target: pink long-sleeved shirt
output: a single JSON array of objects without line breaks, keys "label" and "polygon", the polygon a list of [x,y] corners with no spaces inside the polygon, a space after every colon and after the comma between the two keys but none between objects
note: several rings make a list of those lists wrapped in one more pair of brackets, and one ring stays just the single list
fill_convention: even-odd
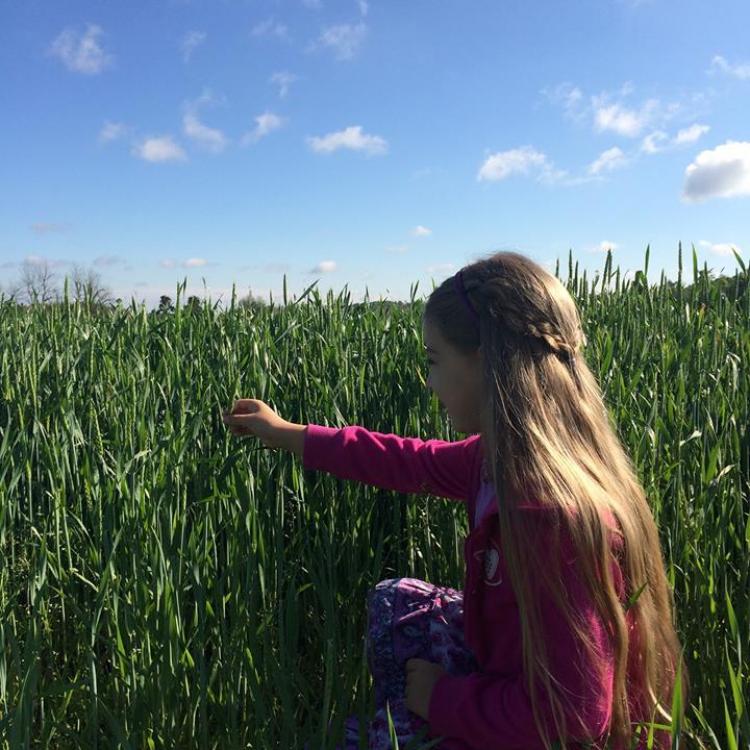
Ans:
[{"label": "pink long-sleeved shirt", "polygon": [[[481,669],[467,676],[442,675],[435,684],[429,705],[428,738],[446,737],[438,746],[442,750],[535,750],[543,748],[524,681],[522,665],[522,640],[517,602],[501,552],[495,491],[487,475],[479,433],[457,442],[409,438],[369,431],[359,426],[333,428],[310,423],[304,433],[303,468],[326,471],[339,477],[403,493],[424,493],[467,503],[470,533],[465,541],[464,636]],[[568,744],[569,748],[585,748],[584,742],[599,740],[611,721],[613,651],[606,631],[585,591],[574,566],[575,556],[570,540],[560,533],[560,559],[548,561],[559,568],[573,607],[581,612],[600,651],[610,658],[605,675],[595,675],[551,597],[538,592],[551,672],[569,692],[582,718],[583,726],[567,716],[569,738],[582,744]],[[521,505],[536,519],[540,549],[549,549],[544,536],[550,531],[543,512],[529,499]],[[556,737],[552,715],[542,695],[542,712],[550,737]],[[623,602],[624,588],[620,567],[613,558],[612,573]],[[609,529],[617,529],[614,517],[606,512]],[[622,543],[618,534],[610,534],[614,546]]]}]

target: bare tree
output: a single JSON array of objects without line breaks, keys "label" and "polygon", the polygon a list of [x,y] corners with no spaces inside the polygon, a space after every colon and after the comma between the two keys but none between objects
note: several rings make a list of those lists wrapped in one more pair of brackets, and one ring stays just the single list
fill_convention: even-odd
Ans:
[{"label": "bare tree", "polygon": [[59,294],[55,284],[54,272],[50,269],[48,261],[34,262],[27,260],[22,263],[21,279],[8,287],[9,297],[19,304],[37,302],[45,304],[58,298]]},{"label": "bare tree", "polygon": [[92,269],[85,269],[78,265],[74,265],[72,277],[71,281],[73,286],[72,291],[74,300],[82,301],[88,297],[93,305],[110,305],[114,302],[112,294],[110,290],[102,284],[101,276]]},{"label": "bare tree", "polygon": [[[18,304],[39,302],[45,304],[62,301],[62,291],[56,283],[55,273],[50,267],[47,259],[35,261],[26,260],[22,265],[20,281],[8,285],[7,292],[9,298]],[[83,301],[87,296],[95,307],[102,307],[114,304],[113,296],[110,290],[102,284],[100,275],[93,270],[74,265],[72,275],[69,282],[69,291],[73,299]]]}]

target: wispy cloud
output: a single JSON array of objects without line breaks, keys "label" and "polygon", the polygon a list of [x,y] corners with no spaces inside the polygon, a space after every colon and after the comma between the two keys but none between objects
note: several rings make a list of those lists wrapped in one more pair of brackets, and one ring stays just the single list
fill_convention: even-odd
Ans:
[{"label": "wispy cloud", "polygon": [[38,235],[45,235],[53,233],[60,233],[68,231],[71,228],[69,224],[65,223],[38,222],[31,225],[31,229]]},{"label": "wispy cloud", "polygon": [[659,108],[659,100],[650,98],[637,109],[629,109],[620,104],[606,104],[603,97],[594,97],[594,127],[598,132],[611,131],[626,137],[637,137],[646,126],[654,120]]},{"label": "wispy cloud", "polygon": [[559,84],[552,90],[545,88],[540,91],[552,103],[561,105],[567,118],[579,121],[584,119],[584,114],[581,110],[584,101],[584,97],[581,89],[568,82]]},{"label": "wispy cloud", "polygon": [[124,136],[128,131],[128,126],[122,123],[106,121],[99,133],[98,138],[99,143],[107,143],[118,139]]},{"label": "wispy cloud", "polygon": [[222,105],[226,103],[226,98],[222,95],[216,95],[210,88],[205,87],[199,96],[192,100],[188,100],[184,102],[183,107],[184,111],[195,113],[205,106],[216,105]]},{"label": "wispy cloud", "polygon": [[93,260],[93,264],[95,267],[108,268],[112,268],[118,266],[129,268],[130,267],[126,259],[116,255],[101,255],[103,256],[98,256]]},{"label": "wispy cloud", "polygon": [[609,241],[605,240],[600,243],[600,250],[605,253],[609,250],[613,251],[619,247],[619,244]]},{"label": "wispy cloud", "polygon": [[605,171],[610,171],[625,166],[628,162],[622,150],[616,146],[603,152],[588,168],[588,174],[595,175]]},{"label": "wispy cloud", "polygon": [[337,270],[337,262],[330,260],[324,260],[315,265],[310,271],[309,273],[313,274],[324,273],[331,273]]},{"label": "wispy cloud", "polygon": [[712,58],[711,64],[707,72],[712,73],[718,71],[743,80],[750,79],[750,62],[740,63],[733,65],[729,64],[725,58],[719,55],[717,55]]},{"label": "wispy cloud", "polygon": [[738,254],[742,255],[742,250],[739,245],[732,243],[715,243],[705,240],[700,240],[699,245],[708,249],[711,253],[716,255],[734,257],[732,249],[736,250]]},{"label": "wispy cloud", "polygon": [[221,130],[207,126],[198,118],[198,112],[202,107],[224,102],[223,97],[216,97],[211,90],[206,88],[197,99],[186,101],[183,105],[183,130],[185,135],[201,147],[213,153],[221,153],[228,144],[229,140]]},{"label": "wispy cloud", "polygon": [[412,231],[411,234],[417,237],[428,236],[432,234],[432,230],[428,228],[421,225],[417,225]]},{"label": "wispy cloud", "polygon": [[673,149],[682,145],[695,142],[704,134],[710,131],[710,125],[694,124],[686,128],[682,129],[671,139],[667,133],[661,130],[654,131],[645,137],[642,142],[640,148],[641,151],[648,154],[653,154]]},{"label": "wispy cloud", "polygon": [[750,195],[750,142],[729,141],[711,150],[703,150],[685,170],[685,180],[682,197],[685,202],[698,202],[711,198]]},{"label": "wispy cloud", "polygon": [[63,30],[55,39],[48,50],[48,54],[57,57],[72,71],[90,75],[98,74],[114,63],[114,56],[104,51],[98,41],[104,32],[97,24],[87,24],[86,32],[80,33],[70,26]]},{"label": "wispy cloud", "polygon": [[358,151],[363,151],[370,155],[383,154],[388,151],[388,144],[381,136],[363,134],[361,126],[350,126],[341,131],[330,133],[321,137],[308,137],[307,142],[314,152],[327,154],[340,149],[348,149]]},{"label": "wispy cloud", "polygon": [[641,150],[646,153],[651,154],[665,150],[670,142],[670,140],[666,132],[658,130],[651,133],[644,138],[641,144]]},{"label": "wispy cloud", "polygon": [[183,60],[186,64],[188,62],[194,50],[204,42],[206,38],[206,33],[197,31],[188,31],[181,40],[181,47],[183,55]]},{"label": "wispy cloud", "polygon": [[569,82],[565,82],[551,89],[545,88],[540,91],[551,103],[562,106],[565,117],[579,124],[589,123],[594,131],[598,133],[611,132],[627,138],[639,137],[648,127],[654,129],[663,127],[667,122],[680,115],[684,118],[690,116],[691,110],[698,110],[705,102],[705,94],[698,93],[679,101],[665,103],[657,98],[650,98],[636,105],[629,104],[623,101],[635,91],[634,85],[628,81],[617,91],[607,91],[587,97],[580,88]]},{"label": "wispy cloud", "polygon": [[690,143],[695,142],[702,135],[710,130],[710,126],[698,124],[695,124],[685,129],[681,129],[677,134],[673,140],[673,143],[677,144]]},{"label": "wispy cloud", "polygon": [[270,79],[270,83],[279,86],[279,95],[281,98],[285,98],[288,92],[290,84],[299,79],[297,75],[284,71],[273,73]]},{"label": "wispy cloud", "polygon": [[73,261],[62,259],[49,259],[42,256],[34,255],[27,255],[24,259],[24,263],[34,266],[41,267],[46,267],[50,269],[62,268],[69,267],[74,265]]},{"label": "wispy cloud", "polygon": [[602,179],[599,175],[590,173],[577,177],[571,176],[567,170],[558,169],[545,153],[539,151],[529,144],[520,147],[487,155],[477,174],[477,181],[495,182],[504,180],[514,175],[533,176],[537,182],[551,186],[571,187]]},{"label": "wispy cloud", "polygon": [[185,152],[178,144],[174,142],[171,136],[167,135],[166,136],[148,137],[133,146],[132,153],[136,156],[146,161],[158,163],[162,162],[183,161],[187,159]]},{"label": "wispy cloud", "polygon": [[251,33],[252,37],[274,37],[285,40],[290,40],[287,25],[276,21],[271,17],[253,26]]},{"label": "wispy cloud", "polygon": [[225,135],[220,130],[211,128],[199,121],[198,117],[191,113],[186,113],[183,117],[183,128],[185,135],[201,146],[214,153],[221,153],[225,148],[228,141]]},{"label": "wispy cloud", "polygon": [[565,174],[555,169],[544,153],[538,151],[529,144],[521,147],[492,154],[487,157],[480,168],[477,177],[477,181],[501,181],[514,174],[521,174],[526,175],[533,171],[542,175],[546,175],[546,180],[554,179],[555,175],[559,177]]},{"label": "wispy cloud", "polygon": [[335,59],[342,61],[352,59],[363,43],[367,30],[366,24],[361,21],[356,24],[344,24],[336,25],[325,28],[310,49],[315,49],[319,47],[324,47],[333,50]]},{"label": "wispy cloud", "polygon": [[609,250],[613,251],[620,246],[616,243],[610,241],[604,240],[597,245],[588,249],[587,252],[596,254],[601,253],[605,253]]},{"label": "wispy cloud", "polygon": [[253,130],[244,134],[241,141],[243,146],[257,142],[263,137],[280,128],[284,125],[285,119],[270,112],[266,112],[254,118],[257,125]]},{"label": "wispy cloud", "polygon": [[197,258],[190,258],[180,261],[169,258],[167,259],[162,259],[158,264],[163,268],[173,268],[180,267],[189,269],[193,268],[208,267],[215,267],[219,265],[217,262],[210,262],[204,258]]}]

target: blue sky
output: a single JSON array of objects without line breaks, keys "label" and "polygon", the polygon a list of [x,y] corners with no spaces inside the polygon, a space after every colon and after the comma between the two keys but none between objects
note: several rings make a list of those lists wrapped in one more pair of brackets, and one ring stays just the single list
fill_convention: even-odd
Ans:
[{"label": "blue sky", "polygon": [[556,258],[565,266],[570,248],[583,269],[601,270],[607,246],[623,271],[642,268],[647,244],[651,245],[649,278],[676,277],[678,241],[682,242],[687,273],[691,244],[716,273],[735,273],[734,246],[744,258],[750,248],[750,4],[745,0],[591,0],[580,2],[368,0],[159,0],[123,2],[0,0],[0,75],[3,105],[0,120],[0,291],[20,279],[22,267],[45,265],[59,281],[75,267],[96,272],[113,295],[153,305],[186,277],[187,292],[227,301],[236,282],[238,294],[280,298],[284,272],[291,296],[318,280],[320,292],[348,287],[353,298],[408,299],[410,286],[419,280],[419,296],[469,262],[498,250],[518,250],[553,270]]}]

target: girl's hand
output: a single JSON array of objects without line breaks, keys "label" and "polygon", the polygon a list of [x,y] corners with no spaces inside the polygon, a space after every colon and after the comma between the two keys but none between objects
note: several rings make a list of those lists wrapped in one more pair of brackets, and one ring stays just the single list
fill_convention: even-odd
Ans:
[{"label": "girl's hand", "polygon": [[406,679],[405,700],[406,708],[428,722],[429,707],[433,689],[436,682],[446,671],[441,665],[417,658],[413,658],[406,661]]},{"label": "girl's hand", "polygon": [[282,439],[284,427],[288,427],[290,423],[278,416],[274,410],[261,400],[253,399],[239,399],[234,402],[231,410],[222,412],[222,420],[229,428],[232,434],[236,436],[254,436],[260,439],[265,446],[271,448],[281,448],[285,446]]}]

